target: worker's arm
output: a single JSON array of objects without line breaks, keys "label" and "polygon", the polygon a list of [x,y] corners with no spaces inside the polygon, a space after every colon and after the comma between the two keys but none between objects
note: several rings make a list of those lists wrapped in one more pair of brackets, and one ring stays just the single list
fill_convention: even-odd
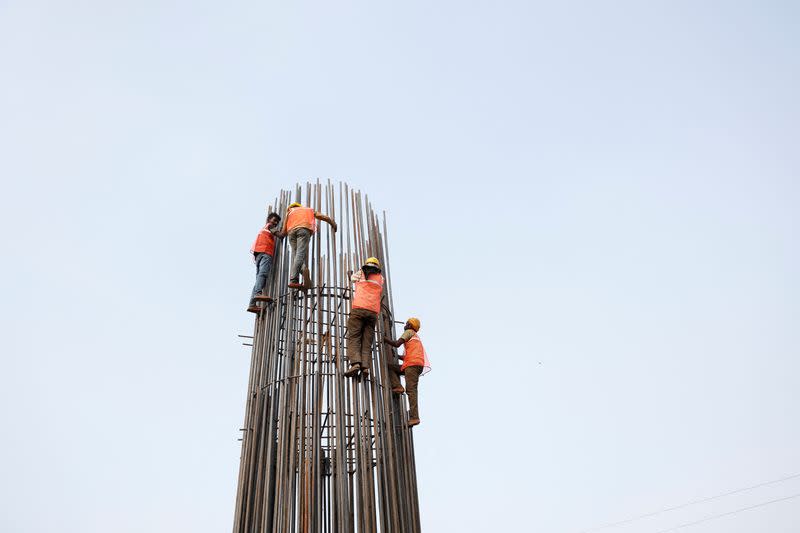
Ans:
[{"label": "worker's arm", "polygon": [[277,228],[275,235],[278,237],[282,237],[280,238],[286,237],[287,233],[286,229],[285,224],[284,222],[280,222],[278,230]]},{"label": "worker's arm", "polygon": [[[401,336],[396,341],[391,339],[387,337],[384,337],[384,342],[396,348],[398,348],[411,338],[412,338],[414,333],[413,330],[405,330]],[[402,359],[402,356],[399,357]]]},{"label": "worker's arm", "polygon": [[286,237],[287,234],[286,227],[290,210],[291,209],[287,208],[286,213],[280,223],[279,221],[278,227],[279,229],[275,235],[278,237]]},{"label": "worker's arm", "polygon": [[334,232],[336,232],[338,228],[338,227],[335,221],[331,218],[325,215],[315,212],[315,218],[331,225]]},{"label": "worker's arm", "polygon": [[387,337],[384,337],[384,342],[396,348],[398,348],[404,344],[404,340],[402,338],[395,340],[393,340]]}]

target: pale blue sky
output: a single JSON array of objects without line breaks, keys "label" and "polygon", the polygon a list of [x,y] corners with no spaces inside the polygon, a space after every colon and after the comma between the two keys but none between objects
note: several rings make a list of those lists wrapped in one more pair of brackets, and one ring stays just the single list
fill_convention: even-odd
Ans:
[{"label": "pale blue sky", "polygon": [[[217,533],[232,525],[249,354],[235,336],[251,330],[252,317],[243,311],[255,274],[247,251],[277,191],[309,178],[345,179],[388,213],[396,312],[419,316],[434,369],[421,383],[422,424],[415,432],[424,531],[568,533],[800,472],[800,290],[798,270],[800,8],[793,2],[194,2],[0,1],[0,246],[1,250],[0,531],[29,533]],[[800,492],[800,478],[605,531],[648,533]],[[685,528],[686,533],[795,533],[800,522],[800,498]]]}]

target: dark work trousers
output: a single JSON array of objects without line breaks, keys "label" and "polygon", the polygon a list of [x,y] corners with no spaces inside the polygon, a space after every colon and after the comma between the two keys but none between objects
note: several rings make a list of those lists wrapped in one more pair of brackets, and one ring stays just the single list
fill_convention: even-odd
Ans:
[{"label": "dark work trousers", "polygon": [[424,370],[424,366],[408,366],[405,370],[401,370],[401,364],[388,364],[391,387],[402,386],[399,377],[401,374],[405,376],[406,387],[406,392],[408,396],[409,404],[409,418],[414,419],[419,419],[418,404],[418,384],[420,376]]},{"label": "dark work trousers", "polygon": [[356,363],[360,364],[362,368],[369,368],[371,360],[372,347],[377,319],[377,313],[366,309],[357,309],[351,310],[347,323],[347,357],[351,365]]}]

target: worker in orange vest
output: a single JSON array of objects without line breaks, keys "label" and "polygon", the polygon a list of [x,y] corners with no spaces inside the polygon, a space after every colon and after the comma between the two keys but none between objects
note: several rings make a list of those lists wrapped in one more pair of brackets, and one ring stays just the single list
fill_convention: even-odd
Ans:
[{"label": "worker in orange vest", "polygon": [[[327,216],[320,214],[308,207],[303,207],[300,203],[294,202],[288,206],[285,227],[280,235],[284,236],[288,234],[290,246],[293,254],[293,258],[290,268],[289,288],[310,288],[311,282],[306,265],[310,238],[317,231],[316,220],[321,220],[331,225],[334,232],[338,231],[336,221]],[[299,283],[301,269],[304,276],[304,284]]]},{"label": "worker in orange vest", "polygon": [[266,284],[274,255],[275,245],[275,238],[278,233],[278,224],[282,218],[277,213],[273,212],[268,215],[266,224],[259,232],[251,248],[251,253],[253,254],[256,267],[256,281],[252,291],[249,306],[246,311],[255,313],[259,313],[259,308],[256,304],[257,301],[269,301],[270,299],[266,293]]},{"label": "worker in orange vest", "polygon": [[[420,322],[418,318],[409,318],[405,324],[403,333],[400,338],[395,341],[387,337],[383,341],[396,348],[404,345],[404,355],[397,356],[404,361],[402,365],[392,363],[388,364],[390,382],[392,387],[392,392],[398,395],[407,391],[410,409],[408,427],[420,424],[418,408],[418,386],[419,378],[430,370],[430,364],[423,344],[417,333],[420,328]],[[406,390],[402,387],[399,376],[405,374]]]},{"label": "worker in orange vest", "polygon": [[350,363],[350,368],[343,374],[348,377],[355,377],[360,371],[366,376],[369,372],[376,323],[381,309],[381,303],[384,281],[379,260],[374,257],[369,257],[358,272],[351,275],[351,281],[355,284],[351,309],[347,323],[347,357]]}]

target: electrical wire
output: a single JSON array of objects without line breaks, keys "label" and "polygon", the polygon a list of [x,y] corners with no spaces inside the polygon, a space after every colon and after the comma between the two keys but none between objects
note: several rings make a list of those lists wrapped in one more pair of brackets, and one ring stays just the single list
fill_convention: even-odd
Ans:
[{"label": "electrical wire", "polygon": [[765,502],[744,508],[709,517],[695,521],[679,525],[672,528],[659,531],[656,533],[666,533],[674,531],[697,524],[724,517],[775,503],[786,501],[795,498],[800,497],[800,493],[798,493],[793,495]]},{"label": "electrical wire", "polygon": [[655,511],[627,519],[621,521],[610,523],[590,529],[581,531],[581,533],[589,533],[612,527],[618,526],[626,524],[663,513],[714,500],[731,495],[789,480],[800,477],[800,472],[792,475],[781,478],[734,490],[702,499],[694,500],[683,504]]}]

